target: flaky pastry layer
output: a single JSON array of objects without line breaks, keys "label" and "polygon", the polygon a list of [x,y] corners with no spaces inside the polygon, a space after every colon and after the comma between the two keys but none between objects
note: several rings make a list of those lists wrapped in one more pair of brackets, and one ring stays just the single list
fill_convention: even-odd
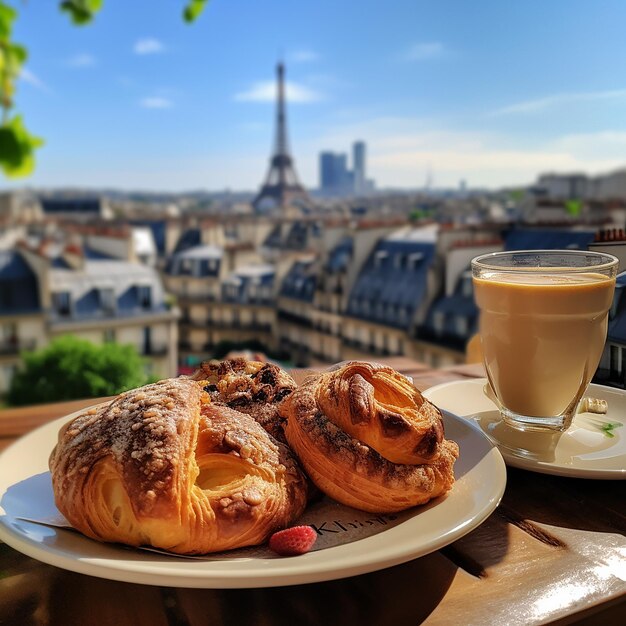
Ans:
[{"label": "flaky pastry layer", "polygon": [[212,405],[202,382],[180,378],[163,381],[124,393],[110,404],[86,412],[62,428],[50,462],[55,499],[59,509],[76,529],[95,539],[134,545],[148,545],[179,553],[205,553],[261,543],[275,530],[288,525],[303,512],[306,502],[306,480],[287,448],[275,441],[250,417],[224,406]]}]

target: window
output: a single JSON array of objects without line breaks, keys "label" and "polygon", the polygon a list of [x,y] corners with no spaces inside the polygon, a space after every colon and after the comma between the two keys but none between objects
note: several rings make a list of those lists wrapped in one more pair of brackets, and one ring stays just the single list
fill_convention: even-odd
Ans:
[{"label": "window", "polygon": [[57,314],[61,316],[69,316],[71,313],[71,301],[69,292],[57,292],[52,294],[53,306]]},{"label": "window", "polygon": [[103,335],[103,342],[106,343],[115,343],[116,339],[116,334],[115,329],[112,328],[108,328],[104,330]]},{"label": "window", "polygon": [[466,317],[460,315],[455,318],[456,331],[459,336],[466,336],[468,332],[468,322]]},{"label": "window", "polygon": [[615,345],[610,345],[610,370],[612,374],[617,376],[621,376],[622,372],[622,356],[621,351],[619,346]]},{"label": "window", "polygon": [[424,257],[423,253],[419,252],[414,252],[416,253],[411,253],[408,257],[408,265],[409,269],[415,269]]},{"label": "window", "polygon": [[465,297],[473,297],[473,285],[471,276],[464,276],[462,280],[462,295]]},{"label": "window", "polygon": [[376,252],[374,261],[375,267],[382,267],[385,259],[388,257],[388,252],[383,250]]},{"label": "window", "polygon": [[435,332],[439,334],[443,333],[445,322],[445,314],[442,312],[435,312],[433,316],[433,324]]},{"label": "window", "polygon": [[9,322],[2,325],[1,339],[7,343],[17,343],[17,324],[14,322]]},{"label": "window", "polygon": [[248,295],[249,299],[253,301],[257,299],[258,295],[258,287],[254,283],[250,283],[248,287]]},{"label": "window", "polygon": [[115,310],[115,297],[114,290],[110,288],[105,289],[101,289],[99,293],[100,301],[100,305],[104,312],[109,313],[113,313]]},{"label": "window", "polygon": [[[5,388],[8,390],[14,377],[17,372],[17,365],[13,364],[9,364],[11,365],[6,365],[2,367]],[[0,381],[0,388],[2,388],[2,385]]]},{"label": "window", "polygon": [[150,309],[152,304],[151,290],[151,286],[138,286],[138,299],[140,307],[144,309]]}]

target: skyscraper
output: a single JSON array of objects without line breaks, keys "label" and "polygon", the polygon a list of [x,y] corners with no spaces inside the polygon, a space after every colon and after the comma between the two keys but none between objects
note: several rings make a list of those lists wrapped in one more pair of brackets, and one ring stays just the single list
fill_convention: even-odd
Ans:
[{"label": "skyscraper", "polygon": [[358,195],[366,195],[374,191],[374,181],[366,179],[366,145],[364,141],[355,141],[352,146],[352,169],[348,169],[348,156],[344,153],[336,153],[328,151],[320,152],[319,157],[320,191],[325,195],[347,196]]},{"label": "skyscraper", "polygon": [[354,193],[359,194],[366,191],[366,144],[362,141],[357,141],[353,143],[353,169],[354,189]]},{"label": "skyscraper", "polygon": [[322,152],[320,155],[319,165],[320,171],[320,189],[324,192],[329,193],[342,194],[346,192],[349,185],[350,173],[347,168],[347,157],[344,153]]}]

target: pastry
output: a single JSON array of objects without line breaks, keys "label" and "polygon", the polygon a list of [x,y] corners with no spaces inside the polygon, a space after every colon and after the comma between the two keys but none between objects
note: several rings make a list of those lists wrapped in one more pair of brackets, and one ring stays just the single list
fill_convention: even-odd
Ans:
[{"label": "pastry", "polygon": [[404,377],[389,368],[365,363],[351,362],[337,370],[312,377],[283,401],[279,409],[286,420],[285,432],[287,440],[311,479],[324,493],[343,504],[367,511],[382,513],[396,512],[425,502],[450,490],[454,482],[454,463],[458,455],[458,444],[444,439],[443,425],[439,411],[419,394]]},{"label": "pastry", "polygon": [[95,539],[138,546],[147,545],[183,554],[200,554],[262,543],[274,531],[289,525],[302,513],[306,504],[306,480],[286,446],[276,442],[250,417],[225,406],[214,405],[203,388],[207,383],[184,378],[166,380],[124,393],[112,402],[89,410],[63,427],[49,461],[56,505],[74,528]]},{"label": "pastry", "polygon": [[206,389],[214,402],[219,402],[251,416],[276,439],[284,442],[283,423],[278,411],[278,404],[298,386],[290,375],[275,364],[247,360],[243,358],[235,358],[222,361],[205,361],[193,376],[194,379],[207,381]]},{"label": "pastry", "polygon": [[306,385],[314,395],[321,412],[343,431],[366,444],[393,463],[414,464],[434,461],[440,456],[444,434],[441,412],[413,386],[406,377],[387,366],[365,362],[352,361],[344,364],[336,370],[323,373]]}]

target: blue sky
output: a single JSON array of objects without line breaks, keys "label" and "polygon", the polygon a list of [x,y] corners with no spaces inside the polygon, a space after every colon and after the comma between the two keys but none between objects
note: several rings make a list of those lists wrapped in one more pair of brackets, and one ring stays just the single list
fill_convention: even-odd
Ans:
[{"label": "blue sky", "polygon": [[14,39],[27,45],[31,54],[16,100],[31,131],[46,138],[35,174],[26,184],[42,186],[108,186],[129,189],[178,190],[256,189],[265,174],[273,135],[273,84],[275,64],[279,56],[286,60],[290,98],[288,115],[291,144],[300,176],[308,187],[318,184],[318,152],[323,149],[347,151],[356,138],[367,141],[369,172],[381,186],[422,187],[430,170],[435,186],[455,186],[464,178],[471,187],[529,183],[543,171],[607,171],[626,164],[626,42],[622,26],[626,21],[626,3],[615,0],[435,1],[403,0],[213,0],[196,25],[185,25],[180,17],[183,0],[106,0],[94,24],[78,29],[59,13],[56,0],[16,3],[20,13]]}]

